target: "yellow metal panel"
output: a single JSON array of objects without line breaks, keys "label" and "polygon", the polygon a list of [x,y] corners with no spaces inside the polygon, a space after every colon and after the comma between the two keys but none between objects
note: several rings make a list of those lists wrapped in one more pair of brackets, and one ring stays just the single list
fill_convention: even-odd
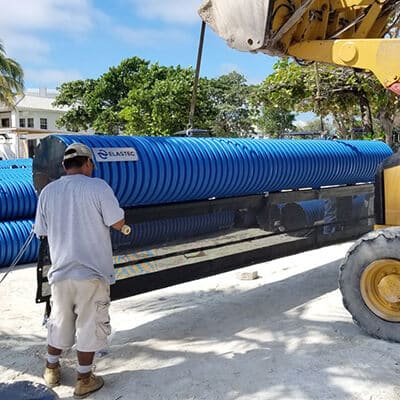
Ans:
[{"label": "yellow metal panel", "polygon": [[299,42],[289,47],[288,54],[295,57],[311,61],[317,61],[346,66],[371,70],[385,87],[387,87],[400,80],[400,43],[400,39],[345,39],[341,40],[317,41],[318,40]]},{"label": "yellow metal panel", "polygon": [[[341,14],[341,24],[343,28],[356,19],[360,12],[360,10],[356,10],[355,8],[345,8]],[[354,34],[355,30],[355,26],[354,25],[347,29],[337,38],[342,39],[352,38]]]},{"label": "yellow metal panel", "polygon": [[297,42],[303,40],[304,35],[310,21],[309,12],[309,10],[307,10],[300,21],[296,26],[296,29],[293,35],[293,39]]},{"label": "yellow metal panel", "polygon": [[331,8],[331,9],[336,10],[355,7],[366,7],[374,3],[374,0],[330,0]]},{"label": "yellow metal panel", "polygon": [[384,175],[384,184],[385,206],[385,222],[389,225],[400,225],[400,166],[396,166],[394,167],[385,169],[383,173]]},{"label": "yellow metal panel", "polygon": [[383,5],[382,3],[374,3],[369,10],[367,15],[362,21],[356,31],[353,37],[356,38],[361,38],[368,37],[368,35],[370,31],[374,25],[382,9]]},{"label": "yellow metal panel", "polygon": [[383,229],[390,227],[390,225],[374,225],[374,230],[378,230]]},{"label": "yellow metal panel", "polygon": [[391,13],[386,13],[384,14],[383,14],[378,18],[373,26],[370,30],[368,34],[369,39],[370,38],[376,38],[383,37],[386,32],[389,18],[391,17]]},{"label": "yellow metal panel", "polygon": [[326,38],[327,30],[329,19],[329,3],[324,1],[321,2],[320,10],[322,13],[322,18],[319,27],[319,31],[318,29],[316,40],[321,40]]},{"label": "yellow metal panel", "polygon": [[273,34],[278,31],[283,24],[287,21],[293,12],[293,7],[289,1],[285,0],[280,0],[274,2],[273,14],[274,16],[271,26],[272,34]]},{"label": "yellow metal panel", "polygon": [[339,19],[341,15],[336,9],[335,11],[330,14],[328,20],[327,33],[327,37],[331,37],[335,32],[339,30]]}]

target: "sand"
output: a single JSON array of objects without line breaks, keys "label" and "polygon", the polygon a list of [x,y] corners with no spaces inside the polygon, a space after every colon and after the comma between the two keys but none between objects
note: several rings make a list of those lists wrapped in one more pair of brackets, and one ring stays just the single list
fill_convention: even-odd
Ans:
[{"label": "sand", "polygon": [[[336,399],[389,400],[400,399],[400,345],[371,338],[354,325],[350,316],[343,306],[337,282],[339,264],[351,243],[345,243],[260,264],[239,270],[113,302],[111,308],[113,331],[108,354],[96,359],[96,372],[105,378],[105,387],[89,398],[100,400],[201,400],[321,400]],[[34,303],[36,285],[35,264],[19,266],[0,286],[0,382],[27,380],[41,384],[44,362],[46,329],[42,326],[44,306]],[[71,350],[62,356],[63,384],[55,389],[61,399],[71,399],[75,377],[75,352]],[[239,280],[238,272],[258,272],[260,278],[253,280]]]}]

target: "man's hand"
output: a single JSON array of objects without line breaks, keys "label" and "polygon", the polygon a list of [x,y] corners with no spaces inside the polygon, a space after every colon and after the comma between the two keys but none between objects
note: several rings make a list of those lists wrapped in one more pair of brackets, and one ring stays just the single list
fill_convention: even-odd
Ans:
[{"label": "man's hand", "polygon": [[128,225],[125,224],[121,227],[120,232],[125,235],[129,235],[131,232],[131,227]]},{"label": "man's hand", "polygon": [[123,219],[122,219],[111,226],[113,228],[119,231],[123,234],[125,235],[129,235],[131,232],[131,228],[130,226],[125,224],[125,220]]}]

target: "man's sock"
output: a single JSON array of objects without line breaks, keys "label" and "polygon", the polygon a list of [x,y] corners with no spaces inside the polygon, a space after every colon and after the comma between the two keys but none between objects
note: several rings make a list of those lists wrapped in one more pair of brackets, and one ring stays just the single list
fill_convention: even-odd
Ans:
[{"label": "man's sock", "polygon": [[48,353],[46,357],[48,363],[51,364],[55,364],[59,362],[60,355],[52,355]]},{"label": "man's sock", "polygon": [[80,365],[78,364],[77,368],[77,372],[80,374],[86,374],[90,372],[91,372],[92,368],[92,364],[90,365]]}]

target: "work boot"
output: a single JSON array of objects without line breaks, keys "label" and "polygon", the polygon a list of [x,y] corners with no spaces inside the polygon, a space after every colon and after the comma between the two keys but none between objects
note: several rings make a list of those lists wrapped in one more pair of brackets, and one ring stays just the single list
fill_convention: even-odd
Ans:
[{"label": "work boot", "polygon": [[99,376],[95,376],[92,372],[88,377],[78,378],[73,395],[74,399],[80,399],[84,398],[88,396],[94,392],[102,388],[104,384],[103,378]]},{"label": "work boot", "polygon": [[50,387],[54,387],[59,385],[60,383],[60,367],[59,363],[56,367],[50,368],[46,365],[46,366],[43,377],[47,386]]}]

